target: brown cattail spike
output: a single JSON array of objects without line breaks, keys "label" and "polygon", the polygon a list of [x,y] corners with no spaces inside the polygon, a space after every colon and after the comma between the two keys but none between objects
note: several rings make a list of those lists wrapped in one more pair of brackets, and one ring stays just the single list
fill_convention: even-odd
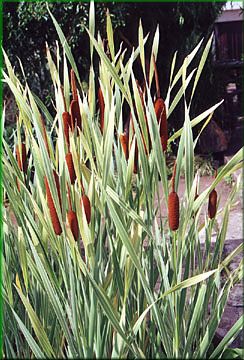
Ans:
[{"label": "brown cattail spike", "polygon": [[27,158],[26,147],[24,143],[22,143],[21,146],[21,154],[20,152],[18,144],[16,147],[16,156],[18,164],[19,167],[21,171],[22,171],[26,174],[27,173],[28,165]]},{"label": "brown cattail spike", "polygon": [[72,132],[74,129],[76,125],[80,130],[81,128],[81,121],[82,123],[81,117],[79,105],[78,100],[72,100],[70,106],[71,120],[71,124]]},{"label": "brown cattail spike", "polygon": [[64,135],[67,143],[68,149],[69,147],[69,130],[71,127],[71,117],[69,113],[68,111],[67,113],[67,108],[64,94],[62,85],[60,88],[63,101],[64,107],[64,111],[62,115],[63,125]]},{"label": "brown cattail spike", "polygon": [[68,193],[68,198],[69,210],[67,214],[67,218],[69,226],[73,235],[75,240],[77,241],[79,236],[79,231],[77,215],[76,214],[72,209],[71,195],[69,187],[67,183]]},{"label": "brown cattail spike", "polygon": [[73,69],[71,69],[71,84],[72,92],[73,100],[78,101],[77,89],[76,84],[75,74]]},{"label": "brown cattail spike", "polygon": [[127,133],[121,133],[119,137],[122,148],[126,159],[127,161],[129,156],[128,142],[129,140],[127,135],[125,134]]},{"label": "brown cattail spike", "polygon": [[46,188],[47,202],[49,209],[51,220],[55,234],[58,235],[59,235],[62,233],[62,229],[60,224],[57,212],[55,206],[50,189],[46,175],[44,178],[45,188]]},{"label": "brown cattail spike", "polygon": [[67,214],[67,218],[69,226],[73,235],[75,240],[77,241],[79,236],[79,232],[78,221],[77,216],[75,212],[71,210],[69,210]]},{"label": "brown cattail spike", "polygon": [[[213,219],[215,217],[217,210],[217,193],[215,189],[214,189],[210,192],[209,196],[208,209],[208,215],[210,219]],[[216,179],[217,175],[217,170],[215,170],[214,178],[215,177]]]},{"label": "brown cattail spike", "polygon": [[105,104],[103,94],[101,88],[101,86],[98,91],[98,98],[100,113],[100,125],[101,131],[103,134],[104,126],[104,118]]},{"label": "brown cattail spike", "polygon": [[72,185],[74,184],[76,179],[76,175],[74,167],[74,165],[72,157],[72,153],[68,152],[65,157],[70,177],[70,180]]},{"label": "brown cattail spike", "polygon": [[215,189],[214,189],[210,192],[209,196],[208,211],[208,215],[210,219],[213,219],[215,217],[217,209],[217,193]]},{"label": "brown cattail spike", "polygon": [[178,195],[175,191],[175,183],[176,167],[176,163],[175,161],[174,168],[172,178],[172,191],[169,195],[168,200],[168,215],[169,227],[172,231],[176,231],[178,229],[179,225],[179,199]]},{"label": "brown cattail spike", "polygon": [[67,112],[63,112],[62,116],[63,122],[64,133],[65,137],[68,147],[69,149],[69,143],[70,145],[69,138],[69,130],[71,127],[71,117],[69,113]]},{"label": "brown cattail spike", "polygon": [[89,197],[88,199],[87,195],[83,194],[81,200],[82,204],[83,204],[86,217],[87,222],[88,224],[90,223],[91,215],[91,207]]},{"label": "brown cattail spike", "polygon": [[172,192],[169,194],[168,201],[168,214],[169,226],[172,231],[176,231],[178,229],[179,225],[179,198],[177,193],[176,192]]},{"label": "brown cattail spike", "polygon": [[166,113],[166,109],[165,104],[162,98],[158,98],[155,102],[154,107],[157,120],[160,125],[160,135],[161,143],[164,153],[167,149],[168,135],[168,130]]}]

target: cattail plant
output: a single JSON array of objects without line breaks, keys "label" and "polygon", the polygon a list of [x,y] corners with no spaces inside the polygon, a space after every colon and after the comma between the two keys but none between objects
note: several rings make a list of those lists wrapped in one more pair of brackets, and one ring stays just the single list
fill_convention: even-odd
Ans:
[{"label": "cattail plant", "polygon": [[63,112],[62,116],[64,131],[65,138],[68,146],[69,148],[69,130],[71,127],[71,117],[69,113],[67,112]]},{"label": "cattail plant", "polygon": [[176,231],[178,229],[179,225],[179,199],[178,195],[175,191],[175,185],[176,165],[176,161],[175,161],[172,178],[172,190],[168,197],[168,216],[169,226],[172,231]]},{"label": "cattail plant", "polygon": [[[59,236],[62,232],[61,224],[60,223],[55,205],[53,199],[50,189],[47,177],[45,175],[44,179],[45,187],[46,188],[47,202],[49,209],[51,220],[55,234]],[[56,187],[58,194],[60,205],[61,207],[61,200],[60,187],[57,173],[56,173],[54,169],[53,173],[55,181]]]},{"label": "cattail plant", "polygon": [[70,152],[68,152],[65,157],[67,166],[69,172],[70,180],[72,185],[74,184],[76,179],[76,175],[75,171],[74,166],[72,155],[72,153]]},{"label": "cattail plant", "polygon": [[67,215],[67,220],[71,231],[75,240],[77,241],[79,237],[79,232],[78,221],[77,217],[76,212],[72,210],[72,205],[71,198],[70,189],[67,183],[68,191],[68,199],[69,209]]},{"label": "cattail plant", "polygon": [[68,149],[69,147],[69,130],[71,127],[71,117],[67,109],[66,103],[63,91],[63,89],[61,86],[61,92],[63,100],[64,108],[64,113],[63,111],[62,116],[63,123],[64,135],[67,143]]},{"label": "cattail plant", "polygon": [[[241,316],[216,348],[212,344],[231,290],[244,277],[240,259],[236,268],[223,278],[222,273],[242,250],[242,243],[225,257],[223,249],[229,212],[241,185],[241,181],[234,185],[225,204],[217,233],[215,247],[210,246],[213,221],[202,221],[201,212],[210,198],[210,209],[213,203],[213,185],[243,166],[243,149],[239,151],[221,171],[211,187],[204,190],[195,202],[194,159],[195,143],[192,128],[202,122],[204,128],[209,117],[221,103],[213,105],[193,119],[190,104],[206,57],[205,49],[198,65],[193,59],[200,49],[199,45],[191,51],[190,61],[183,61],[182,66],[176,56],[172,63],[167,100],[169,109],[184,98],[187,106],[182,108],[182,116],[185,120],[184,126],[168,140],[180,139],[177,161],[178,170],[185,168],[185,187],[179,215],[179,200],[175,184],[176,162],[169,189],[167,182],[168,164],[158,147],[159,129],[164,152],[167,146],[167,122],[164,102],[160,95],[157,75],[157,99],[153,107],[152,85],[154,71],[153,54],[158,54],[159,28],[155,33],[151,54],[146,51],[150,61],[145,71],[145,36],[140,22],[137,56],[134,51],[124,57],[123,47],[113,43],[112,21],[107,22],[107,47],[111,56],[106,56],[102,47],[100,34],[96,37],[95,7],[91,1],[89,25],[90,43],[93,49],[90,66],[94,69],[98,61],[95,51],[99,54],[100,89],[109,89],[114,102],[106,104],[106,114],[111,121],[106,143],[92,123],[96,115],[90,111],[94,104],[94,97],[84,95],[79,101],[85,119],[91,119],[86,126],[69,138],[70,133],[78,126],[75,106],[71,104],[73,129],[68,104],[63,106],[61,91],[54,91],[52,101],[56,106],[51,115],[36,97],[28,96],[29,89],[26,83],[21,84],[8,60],[2,74],[6,83],[14,93],[18,111],[22,115],[17,131],[18,139],[22,132],[29,134],[28,143],[34,173],[26,185],[21,181],[23,175],[16,166],[25,171],[22,147],[19,141],[18,165],[14,160],[8,138],[3,143],[3,187],[10,204],[3,210],[3,307],[3,358],[155,358],[174,359],[207,358],[218,359],[227,358],[225,351],[244,323]],[[69,89],[68,63],[75,69],[75,62],[58,22],[54,19],[63,48],[57,47],[57,59],[49,62],[54,89],[61,85]],[[45,132],[41,131],[43,142],[39,142],[37,107],[42,111],[43,119],[51,118],[56,130],[45,141]],[[143,153],[143,135],[148,135],[142,112],[142,105],[146,107],[154,151],[149,157]],[[135,84],[134,61],[140,61],[145,79],[145,96],[143,85],[137,89]],[[134,176],[121,165],[121,160],[128,159],[133,143],[134,173],[142,171],[142,176]],[[74,74],[71,70],[72,101],[79,105]],[[89,71],[88,94],[94,91],[94,71]],[[100,124],[102,133],[104,124],[104,102],[100,101]],[[128,117],[122,130],[121,123],[125,108],[136,117]],[[43,212],[43,190],[47,210],[50,220],[46,224]],[[63,164],[70,179],[63,183],[58,171],[63,172]],[[77,181],[74,168],[75,160],[81,169],[81,178]],[[18,192],[13,173],[24,191]],[[206,236],[206,246],[201,247],[201,234]],[[138,146],[142,144],[142,155],[139,162]],[[149,121],[154,111],[158,121]],[[62,113],[62,123],[55,121]],[[49,147],[51,160],[46,159]],[[178,93],[176,84],[184,90]],[[118,127],[122,134],[116,135]],[[183,81],[187,73],[189,80]],[[165,220],[165,206],[168,212]],[[62,67],[59,58],[63,58]],[[115,146],[117,140],[121,145]]]},{"label": "cattail plant", "polygon": [[86,218],[88,225],[89,225],[91,218],[91,208],[90,201],[88,197],[85,193],[84,187],[82,181],[81,182],[82,195],[81,200],[81,205],[83,205],[86,217]]},{"label": "cattail plant", "polygon": [[70,106],[71,120],[71,124],[72,132],[74,129],[76,125],[80,130],[81,128],[81,122],[82,122],[79,105],[78,101],[78,97],[76,83],[74,70],[72,68],[71,71],[71,82],[73,101],[72,99]]},{"label": "cattail plant", "polygon": [[124,131],[124,133],[120,134],[119,138],[120,140],[121,146],[123,150],[126,160],[128,160],[129,155],[128,142],[129,140],[127,135]]},{"label": "cattail plant", "polygon": [[19,167],[21,171],[23,171],[24,174],[28,173],[27,172],[28,167],[27,156],[25,143],[22,143],[21,145],[21,149],[20,151],[18,144],[16,147],[16,156],[18,164]]},{"label": "cattail plant", "polygon": [[101,86],[98,91],[98,98],[100,114],[100,125],[101,131],[103,134],[104,126],[104,116],[105,106],[103,94],[101,88]]},{"label": "cattail plant", "polygon": [[[214,189],[210,192],[209,196],[208,209],[208,215],[210,219],[213,219],[215,217],[217,210],[217,193],[215,189]],[[217,175],[217,169],[215,172],[215,179]]]},{"label": "cattail plant", "polygon": [[154,107],[157,120],[160,125],[160,136],[162,148],[164,152],[167,150],[168,134],[168,129],[166,113],[166,107],[164,101],[161,97],[160,95],[160,91],[158,75],[156,64],[154,57],[153,58],[154,67],[155,73],[156,89],[157,93],[156,94],[157,98],[154,104]]},{"label": "cattail plant", "polygon": [[83,204],[85,212],[86,218],[88,225],[89,225],[91,218],[91,208],[90,201],[87,195],[85,194],[83,194],[81,199],[81,203]]}]

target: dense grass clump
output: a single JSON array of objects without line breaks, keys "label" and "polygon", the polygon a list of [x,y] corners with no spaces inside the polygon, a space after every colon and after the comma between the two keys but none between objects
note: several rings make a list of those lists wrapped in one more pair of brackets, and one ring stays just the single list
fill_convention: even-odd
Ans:
[{"label": "dense grass clump", "polygon": [[[211,106],[196,117],[191,119],[191,107],[202,70],[211,46],[212,37],[206,44],[199,63],[192,70],[192,61],[201,48],[202,42],[188,55],[181,66],[176,70],[176,52],[172,62],[170,81],[166,98],[154,97],[151,90],[155,77],[155,64],[158,56],[159,30],[155,31],[149,70],[145,68],[144,48],[147,38],[140,23],[138,34],[138,45],[127,62],[121,47],[113,42],[113,32],[109,13],[107,17],[108,51],[104,52],[102,39],[95,32],[94,4],[91,2],[88,34],[91,54],[89,89],[85,92],[70,49],[61,29],[51,13],[62,47],[58,46],[55,60],[47,50],[47,57],[54,89],[53,98],[55,117],[51,116],[41,100],[31,91],[30,84],[20,83],[6,55],[4,55],[8,71],[2,75],[14,95],[18,106],[18,120],[15,134],[15,154],[4,139],[3,174],[4,192],[9,201],[4,210],[3,275],[4,316],[4,357],[10,358],[219,358],[241,329],[243,321],[241,317],[215,350],[211,344],[219,324],[231,289],[242,277],[242,263],[222,281],[221,276],[235,256],[243,250],[242,244],[224,259],[222,255],[230,210],[240,186],[240,181],[234,184],[224,208],[216,207],[209,218],[204,206],[212,196],[215,186],[243,164],[243,153],[241,149],[218,173],[210,187],[201,193],[197,193],[200,179],[194,169],[194,151],[198,138],[193,138],[192,127],[203,122],[202,130],[210,120],[214,111],[222,102]],[[185,105],[183,128],[169,137],[166,131],[170,116],[182,98]],[[167,159],[169,146],[178,137],[179,145],[172,181],[168,177]],[[133,63],[140,58],[145,83],[139,85],[133,73]],[[222,215],[213,252],[210,246],[216,217]],[[184,171],[185,191],[182,199],[177,196],[180,172]],[[99,86],[95,83],[93,65],[97,53],[100,61]],[[123,109],[125,102],[130,111],[130,120],[126,121]],[[176,84],[180,84],[180,91],[172,98],[171,93]],[[201,246],[199,233],[205,231],[205,243]],[[204,221],[200,216],[204,212]]]}]

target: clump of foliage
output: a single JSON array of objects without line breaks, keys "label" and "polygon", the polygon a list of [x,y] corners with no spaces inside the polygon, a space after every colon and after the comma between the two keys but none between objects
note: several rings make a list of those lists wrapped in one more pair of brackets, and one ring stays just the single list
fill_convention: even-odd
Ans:
[{"label": "clump of foliage", "polygon": [[[155,31],[158,23],[160,26],[160,42],[159,47],[160,57],[158,61],[159,77],[162,95],[166,96],[167,87],[172,59],[175,49],[178,49],[178,66],[186,55],[203,37],[208,38],[213,30],[214,21],[220,13],[225,2],[199,3],[187,3],[181,2],[167,3],[163,2],[153,3],[106,3],[95,3],[97,22],[97,27],[103,40],[107,42],[106,25],[106,12],[108,8],[113,26],[115,42],[124,42],[123,48],[129,47],[125,56],[129,56],[133,46],[138,47],[137,31],[138,23],[141,18],[145,33],[151,33],[145,48],[146,60],[150,58],[150,49],[153,39],[152,35]],[[51,51],[56,52],[56,35],[46,8],[46,4],[43,0],[39,2],[4,2],[3,6],[4,30],[3,46],[6,50],[11,62],[16,68],[18,75],[22,75],[17,57],[21,58],[27,79],[31,79],[33,91],[40,94],[45,104],[50,106],[53,89],[51,85],[50,78],[45,62],[45,42],[48,41]],[[50,4],[50,9],[59,22],[65,34],[75,59],[82,80],[88,82],[89,66],[89,42],[84,28],[88,25],[89,3],[56,1]],[[199,85],[202,93],[207,87],[209,92],[200,98],[195,96],[192,110],[195,116],[199,111],[203,111],[211,101],[216,102],[220,95],[216,92],[216,86],[213,82],[213,71],[209,60],[204,69],[204,81],[200,80]],[[183,122],[179,115],[184,104],[180,102],[172,117],[170,128],[180,129]],[[143,79],[140,63],[136,62],[134,66],[135,75],[139,80]],[[98,75],[98,65],[94,62],[94,71]],[[173,90],[174,96],[177,91],[177,84]],[[23,50],[26,54],[23,59]]]},{"label": "clump of foliage", "polygon": [[[212,38],[208,39],[196,68],[192,70],[192,61],[201,48],[201,41],[186,57],[180,67],[176,67],[176,52],[172,61],[167,93],[158,118],[151,88],[155,78],[155,65],[158,57],[159,29],[155,31],[151,51],[149,72],[146,76],[145,55],[146,38],[141,23],[138,32],[138,45],[127,61],[121,46],[114,44],[111,18],[107,13],[106,24],[109,52],[105,52],[101,37],[95,34],[95,10],[91,2],[88,29],[90,49],[89,88],[83,92],[82,82],[70,48],[58,23],[50,12],[62,46],[57,45],[58,57],[54,59],[47,47],[47,57],[54,90],[53,97],[55,116],[51,115],[41,100],[32,93],[29,82],[20,83],[5,53],[7,72],[3,72],[4,80],[14,94],[19,109],[14,154],[4,139],[3,174],[4,191],[9,203],[4,210],[3,273],[4,321],[4,358],[15,358],[221,358],[228,346],[242,328],[242,316],[215,349],[211,344],[224,310],[231,289],[243,277],[243,263],[231,271],[225,281],[221,283],[221,273],[243,249],[243,243],[226,257],[222,258],[230,207],[240,186],[240,181],[234,184],[224,208],[218,208],[217,194],[214,189],[225,177],[243,165],[243,153],[241,149],[218,173],[209,187],[202,194],[198,193],[199,178],[194,170],[194,150],[199,137],[193,139],[192,128],[198,124],[204,128],[222,101],[191,118],[191,101],[197,91],[197,84],[210,49]],[[184,102],[184,126],[169,137],[161,128],[162,117],[169,122],[177,104],[182,98]],[[180,140],[172,180],[168,180],[166,141],[168,146],[176,137]],[[134,62],[140,60],[144,75],[144,86],[136,81],[134,73]],[[223,214],[213,251],[209,252],[216,217]],[[177,195],[181,168],[185,174],[185,190],[182,200]],[[93,65],[97,53],[99,57],[99,90],[96,85]],[[130,122],[124,122],[124,104],[130,109]],[[200,215],[207,203],[209,210],[202,222]],[[178,82],[179,90],[175,97],[170,94]],[[205,231],[205,243],[201,246],[200,233]],[[95,95],[99,92],[99,111]]]}]

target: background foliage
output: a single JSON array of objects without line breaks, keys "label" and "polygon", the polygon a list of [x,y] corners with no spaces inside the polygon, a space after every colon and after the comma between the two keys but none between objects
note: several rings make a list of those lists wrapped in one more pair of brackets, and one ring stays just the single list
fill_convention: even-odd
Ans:
[{"label": "background foliage", "polygon": [[[186,3],[182,2],[168,3],[112,3],[96,3],[96,28],[101,34],[102,38],[106,40],[106,32],[105,15],[108,7],[110,13],[114,31],[115,43],[120,43],[123,39],[125,47],[129,47],[127,41],[134,46],[137,46],[137,30],[140,17],[145,31],[153,34],[158,23],[160,26],[160,37],[158,67],[162,96],[166,95],[170,66],[175,49],[178,49],[178,65],[189,51],[194,48],[202,37],[208,38],[213,29],[214,21],[220,13],[224,2],[214,3]],[[47,11],[45,2],[31,3],[24,2],[18,3],[10,3],[4,2],[4,34],[3,45],[9,57],[17,72],[20,73],[18,58],[21,58],[27,79],[31,79],[33,91],[38,94],[50,108],[51,94],[53,90],[50,86],[50,78],[46,62],[45,51],[45,44],[46,40],[53,51],[56,43],[56,34]],[[89,71],[89,40],[84,28],[88,25],[89,3],[79,3],[71,2],[61,3],[57,1],[50,4],[50,9],[59,22],[71,48],[82,80],[87,82]],[[200,94],[205,94],[195,98],[192,108],[193,114],[196,115],[210,104],[214,104],[219,99],[219,95],[216,91],[216,86],[210,58],[206,65],[198,86]],[[171,130],[178,129],[182,126],[183,120],[180,116],[183,104],[180,102],[171,120]],[[141,79],[141,69],[140,64],[135,69],[136,78]],[[147,55],[151,46],[152,36],[151,34],[145,51]],[[98,73],[98,61],[94,65],[94,71]],[[208,92],[203,91],[208,87]],[[175,93],[179,90],[175,87]]]}]

